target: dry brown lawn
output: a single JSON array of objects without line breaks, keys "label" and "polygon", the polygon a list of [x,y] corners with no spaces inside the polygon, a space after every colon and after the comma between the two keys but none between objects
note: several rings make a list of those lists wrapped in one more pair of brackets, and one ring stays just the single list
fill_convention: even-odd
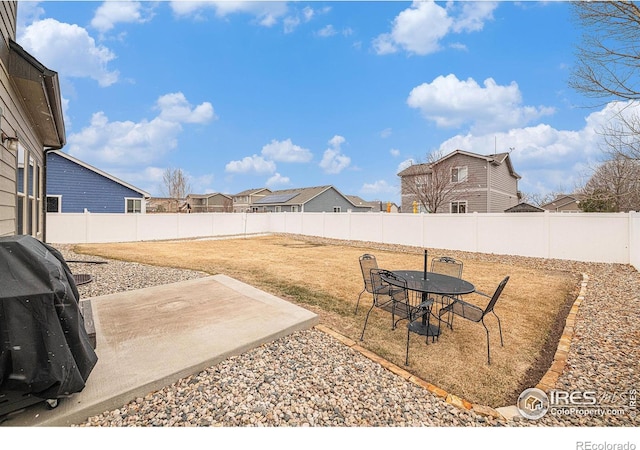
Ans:
[{"label": "dry brown lawn", "polygon": [[[472,402],[497,407],[515,403],[518,394],[525,388],[534,386],[549,364],[549,354],[554,352],[557,341],[553,331],[563,324],[567,304],[576,298],[579,279],[577,274],[519,265],[513,257],[504,262],[465,255],[463,278],[473,283],[478,290],[491,294],[502,279],[509,274],[510,280],[495,308],[502,321],[505,347],[500,347],[497,322],[492,315],[486,320],[491,334],[491,365],[487,365],[485,333],[483,325],[459,319],[455,320],[453,331],[446,328],[435,343],[426,344],[423,337],[412,335],[409,366],[405,366],[406,321],[392,332],[388,313],[375,309],[371,314],[362,345],[372,351],[437,386]],[[423,248],[396,247],[384,249],[374,244],[345,242],[277,235],[272,236],[218,240],[206,240],[80,245],[74,251],[115,259],[203,271],[212,274],[222,273],[298,304],[319,314],[321,323],[355,340],[359,339],[366,313],[372,302],[371,294],[363,293],[358,313],[354,314],[356,301],[364,284],[357,259],[364,253],[374,253],[381,268],[422,270],[423,264]],[[456,257],[456,252],[429,249],[429,259],[446,254]],[[487,299],[473,295],[467,298],[484,307]]]}]

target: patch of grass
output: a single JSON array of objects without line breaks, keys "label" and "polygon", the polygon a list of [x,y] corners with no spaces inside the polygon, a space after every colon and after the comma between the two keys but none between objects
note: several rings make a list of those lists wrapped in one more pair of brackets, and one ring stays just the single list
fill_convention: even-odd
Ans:
[{"label": "patch of grass", "polygon": [[[429,257],[448,255],[464,261],[463,278],[473,283],[482,292],[492,293],[500,281],[507,275],[511,277],[495,309],[502,321],[505,347],[500,347],[497,322],[492,316],[487,319],[491,340],[491,366],[487,365],[485,331],[481,325],[460,319],[455,321],[454,331],[446,329],[435,343],[427,343],[423,336],[411,335],[410,366],[404,366],[406,345],[406,320],[392,331],[390,315],[377,309],[372,311],[366,331],[363,346],[431,383],[470,401],[495,407],[513,404],[522,388],[534,386],[547,368],[540,365],[550,362],[544,357],[557,341],[558,324],[562,325],[567,305],[575,299],[580,275],[564,271],[547,269],[542,260],[533,264],[514,258],[489,257],[485,255],[429,249]],[[358,259],[364,252],[376,255],[380,267],[391,270],[408,269],[421,270],[423,266],[423,249],[402,247],[381,248],[371,245],[282,235],[238,239],[79,245],[74,251],[108,258],[203,271],[212,274],[222,273],[311,310],[319,315],[321,323],[355,340],[359,340],[367,311],[373,301],[369,293],[362,294],[358,313],[354,314],[356,300],[364,285]]]}]

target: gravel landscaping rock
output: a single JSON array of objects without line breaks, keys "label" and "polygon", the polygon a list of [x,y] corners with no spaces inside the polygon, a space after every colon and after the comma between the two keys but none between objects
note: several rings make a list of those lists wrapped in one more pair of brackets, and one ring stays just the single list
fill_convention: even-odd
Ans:
[{"label": "gravel landscaping rock", "polygon": [[[589,275],[585,298],[580,307],[566,366],[556,385],[557,389],[569,391],[594,391],[604,415],[548,414],[536,421],[524,419],[502,420],[457,408],[422,388],[401,378],[317,329],[298,332],[224,361],[217,365],[113,410],[92,417],[78,426],[212,426],[245,427],[254,426],[327,427],[379,426],[388,427],[444,426],[639,426],[640,419],[629,406],[629,396],[640,388],[640,275],[632,266],[492,255],[446,251],[459,259],[497,261],[539,268],[562,270]],[[82,298],[207,276],[199,272],[108,260],[108,264],[69,263],[73,273],[91,273],[96,281],[78,287]],[[56,246],[68,260],[96,261],[101,259],[72,253],[69,246]],[[408,251],[415,249],[360,242],[356,245]],[[622,415],[610,412],[618,406],[622,408]]]}]

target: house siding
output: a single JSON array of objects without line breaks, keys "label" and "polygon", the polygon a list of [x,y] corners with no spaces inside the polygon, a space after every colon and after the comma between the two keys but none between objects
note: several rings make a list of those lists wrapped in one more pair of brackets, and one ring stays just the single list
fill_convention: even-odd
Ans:
[{"label": "house siding", "polygon": [[501,212],[518,204],[517,189],[517,179],[512,176],[506,163],[498,165],[489,164],[490,168],[491,185],[491,189],[489,193],[489,205],[488,212],[492,212],[496,213]]},{"label": "house siding", "polygon": [[85,208],[91,213],[125,213],[125,198],[143,198],[142,194],[118,183],[102,175],[54,153],[50,153],[47,157],[47,196],[61,195],[61,213],[79,213],[84,212]]},{"label": "house siding", "polygon": [[[475,156],[460,152],[444,158],[436,164],[443,164],[447,169],[455,167],[467,167],[467,182],[460,184],[460,189],[452,191],[438,209],[438,213],[450,213],[452,201],[467,201],[467,212],[492,213],[502,212],[518,203],[517,187],[518,177],[511,172],[506,159],[503,163],[493,164],[484,156]],[[410,186],[415,182],[416,175],[409,171],[401,176],[401,196],[402,212],[413,213],[413,203],[416,198],[411,192]],[[497,158],[509,156],[498,154]]]},{"label": "house siding", "polygon": [[304,206],[304,212],[333,212],[334,207],[340,207],[341,212],[347,212],[348,210],[357,211],[362,210],[362,208],[357,208],[334,189],[330,188],[320,194],[307,202]]},{"label": "house siding", "polygon": [[[0,122],[2,131],[9,136],[18,136],[19,144],[32,157],[37,168],[42,169],[44,165],[44,145],[42,137],[38,136],[31,123],[23,101],[9,75],[8,69],[9,61],[9,39],[15,39],[16,21],[18,2],[13,2],[2,1],[0,5],[0,31],[2,35],[0,42]],[[9,236],[18,233],[17,224],[17,151],[9,149],[8,142],[0,144],[0,236]],[[34,211],[39,216],[37,220],[40,230],[30,230],[30,234],[42,240],[42,227],[44,216],[43,210],[39,208]]]}]

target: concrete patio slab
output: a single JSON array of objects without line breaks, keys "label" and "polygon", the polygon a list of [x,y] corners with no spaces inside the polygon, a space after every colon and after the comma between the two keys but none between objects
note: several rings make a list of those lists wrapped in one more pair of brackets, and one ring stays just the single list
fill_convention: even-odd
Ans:
[{"label": "concrete patio slab", "polygon": [[316,314],[265,292],[223,275],[216,275],[199,279],[91,298],[97,340],[96,352],[99,359],[89,378],[83,391],[61,400],[57,408],[50,410],[40,403],[10,415],[2,426],[67,426],[85,421],[89,417],[120,406],[213,365],[231,356],[236,355],[296,331],[313,327],[319,321]]}]

